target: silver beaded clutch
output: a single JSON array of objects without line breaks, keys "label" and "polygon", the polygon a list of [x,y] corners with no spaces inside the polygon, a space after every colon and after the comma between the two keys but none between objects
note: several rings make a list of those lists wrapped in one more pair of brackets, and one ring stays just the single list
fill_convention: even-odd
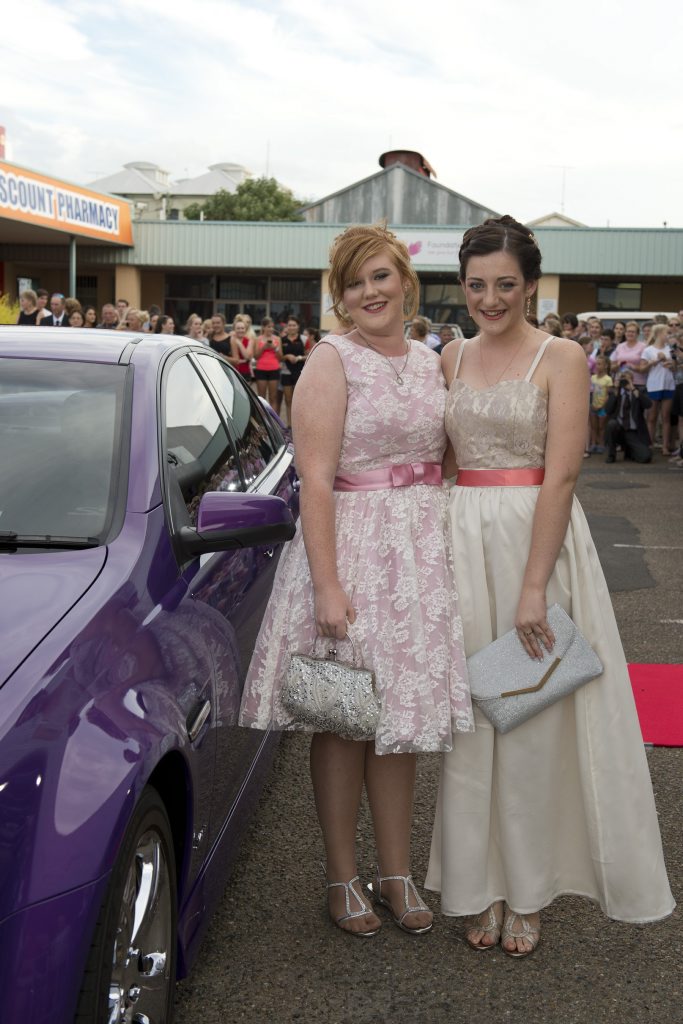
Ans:
[{"label": "silver beaded clutch", "polygon": [[555,636],[555,645],[551,653],[541,647],[544,656],[540,662],[528,657],[515,628],[467,659],[467,664],[472,700],[500,733],[505,733],[603,673],[603,664],[570,617],[557,603],[548,608],[547,620]]},{"label": "silver beaded clutch", "polygon": [[[374,738],[380,716],[380,702],[376,691],[373,671],[336,660],[337,650],[331,645],[325,658],[315,657],[315,646],[311,655],[292,653],[281,695],[281,703],[294,720],[308,726],[316,732],[332,732],[344,738],[354,740],[368,740]],[[356,654],[354,645],[353,656],[355,662]]]}]

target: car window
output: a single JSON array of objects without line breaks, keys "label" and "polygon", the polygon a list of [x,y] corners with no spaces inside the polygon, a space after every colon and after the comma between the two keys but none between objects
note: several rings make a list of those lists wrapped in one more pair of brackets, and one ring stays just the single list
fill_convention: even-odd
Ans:
[{"label": "car window", "polygon": [[166,376],[164,398],[165,447],[169,474],[180,490],[191,525],[196,524],[198,506],[202,495],[208,491],[234,491],[243,489],[233,446],[208,390],[188,358],[182,357],[174,362]]},{"label": "car window", "polygon": [[0,359],[0,530],[41,537],[89,538],[105,543],[114,517],[119,485],[126,368],[117,365],[83,364],[64,360]]},{"label": "car window", "polygon": [[236,442],[238,457],[246,488],[250,486],[276,456],[278,449],[274,438],[269,430],[264,414],[254,396],[239,378],[237,374],[232,373],[228,366],[219,360],[207,355],[200,354],[197,357],[203,370],[211,381],[230,419]]}]

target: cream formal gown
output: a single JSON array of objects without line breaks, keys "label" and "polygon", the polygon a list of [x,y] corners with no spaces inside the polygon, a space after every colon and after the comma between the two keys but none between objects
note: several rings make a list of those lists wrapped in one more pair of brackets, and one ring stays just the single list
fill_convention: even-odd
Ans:
[{"label": "cream formal gown", "polygon": [[[517,913],[533,913],[564,893],[595,899],[608,917],[631,922],[649,922],[665,917],[675,908],[666,873],[650,777],[624,655],[606,583],[581,506],[575,497],[566,536],[547,588],[548,605],[558,602],[572,617],[606,666],[603,675],[505,735],[497,734],[479,711],[475,710],[476,732],[457,736],[453,751],[443,756],[437,808],[426,887],[441,892],[442,911],[448,915],[478,914],[496,900],[503,900]],[[451,489],[449,513],[466,655],[472,654],[512,628],[529,550],[538,486],[455,486]],[[504,381],[484,390],[473,389],[458,378],[463,344],[446,405],[446,426],[461,469],[543,468],[547,422],[547,396],[532,379],[549,341],[545,340],[524,381]]]}]

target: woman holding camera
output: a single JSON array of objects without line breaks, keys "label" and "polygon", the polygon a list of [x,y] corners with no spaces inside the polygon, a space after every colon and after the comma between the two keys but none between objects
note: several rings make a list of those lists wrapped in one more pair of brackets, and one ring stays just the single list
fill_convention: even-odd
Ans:
[{"label": "woman holding camera", "polygon": [[[604,665],[603,674],[510,730],[500,734],[475,705],[475,733],[462,736],[443,760],[427,887],[440,891],[443,913],[472,916],[465,937],[472,949],[489,950],[501,942],[504,953],[521,958],[534,951],[540,939],[540,911],[561,894],[581,895],[597,901],[609,918],[642,923],[669,915],[674,905],[666,876],[651,783],[625,659],[603,572],[574,490],[582,461],[588,406],[587,367],[581,346],[532,327],[524,315],[541,275],[541,255],[531,230],[507,215],[466,231],[460,251],[460,276],[469,312],[480,331],[474,339],[449,344],[442,354],[442,368],[449,387],[445,420],[458,471],[450,495],[450,525],[467,656],[514,629],[522,647],[532,659],[554,648],[555,640],[546,609],[556,602],[570,615]],[[499,674],[507,681],[505,664]]]}]

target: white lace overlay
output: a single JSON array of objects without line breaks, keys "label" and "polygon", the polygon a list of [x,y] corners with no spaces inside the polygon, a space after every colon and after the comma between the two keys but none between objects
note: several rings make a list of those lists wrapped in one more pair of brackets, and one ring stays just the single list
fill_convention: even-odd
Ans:
[{"label": "white lace overlay", "polygon": [[[383,490],[335,493],[338,574],[358,616],[350,631],[365,666],[374,670],[383,708],[376,737],[377,753],[451,750],[452,731],[469,732],[473,725],[449,540],[445,528],[447,494],[438,486],[420,485]],[[344,337],[333,339],[347,376],[348,402],[339,471],[349,473],[409,462],[440,462],[446,443],[443,421],[446,394],[437,356],[425,347],[413,342],[401,388],[385,359]],[[270,602],[247,677],[240,722],[258,728],[299,728],[281,706],[279,694],[291,651],[310,652],[314,643],[313,590],[300,528],[280,561]],[[340,657],[351,659],[352,649],[341,646]],[[400,368],[404,357],[393,362]]]}]

